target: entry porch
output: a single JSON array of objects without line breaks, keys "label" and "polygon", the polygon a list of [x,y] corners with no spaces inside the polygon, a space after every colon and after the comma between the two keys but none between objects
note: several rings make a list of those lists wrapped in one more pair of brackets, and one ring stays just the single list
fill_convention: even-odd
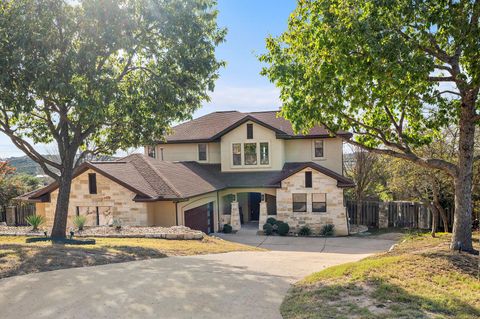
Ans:
[{"label": "entry porch", "polygon": [[268,217],[276,217],[277,213],[276,204],[276,189],[272,188],[267,189],[259,188],[255,188],[251,189],[240,189],[226,190],[221,193],[222,204],[220,220],[222,229],[224,224],[230,224],[235,232],[239,230],[245,225],[247,225],[251,228],[253,224],[256,228],[261,230]]}]

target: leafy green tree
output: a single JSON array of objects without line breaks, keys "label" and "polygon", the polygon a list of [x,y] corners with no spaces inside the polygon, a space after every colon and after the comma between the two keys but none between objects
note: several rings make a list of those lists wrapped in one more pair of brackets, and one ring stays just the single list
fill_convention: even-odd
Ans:
[{"label": "leafy green tree", "polygon": [[[217,13],[214,0],[17,0],[0,2],[0,131],[9,136],[13,143],[39,164],[45,172],[60,184],[52,233],[52,237],[65,237],[70,189],[74,168],[89,154],[111,154],[120,149],[153,143],[164,135],[172,123],[190,118],[192,113],[208,98],[223,62],[217,61],[214,54],[215,47],[224,39],[225,30],[217,28]],[[53,161],[42,155],[33,147],[37,143],[54,143],[58,149],[60,161]]]},{"label": "leafy green tree", "polygon": [[[472,251],[472,176],[475,127],[479,123],[480,55],[480,1],[411,0],[301,0],[290,17],[287,31],[279,37],[267,39],[268,53],[260,58],[269,64],[262,72],[280,87],[283,104],[282,114],[291,121],[299,131],[320,123],[334,132],[341,128],[355,133],[349,142],[372,152],[404,159],[430,169],[441,169],[453,178],[455,189],[455,217],[451,248]],[[434,137],[438,137],[447,125],[457,125],[459,129],[459,142],[455,159],[451,161],[440,158],[424,158],[415,152],[416,148],[430,143]]]}]

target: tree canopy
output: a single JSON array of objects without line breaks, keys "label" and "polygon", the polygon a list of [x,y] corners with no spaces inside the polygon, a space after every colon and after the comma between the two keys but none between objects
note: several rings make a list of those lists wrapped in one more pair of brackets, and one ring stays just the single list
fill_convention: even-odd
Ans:
[{"label": "tree canopy", "polygon": [[[110,154],[120,149],[152,143],[162,138],[172,123],[190,118],[192,113],[208,98],[223,62],[215,59],[215,47],[224,40],[225,30],[217,27],[215,1],[210,0],[16,0],[0,2],[0,125],[0,131],[10,137],[14,144],[41,165],[46,174],[61,182],[59,200],[64,207],[57,206],[65,218],[73,168],[88,154]],[[53,143],[58,149],[60,162],[53,161],[39,153],[33,146],[38,143]],[[60,227],[55,235],[62,236]]]},{"label": "tree canopy", "polygon": [[[306,130],[319,123],[324,125],[333,132],[341,129],[353,132],[355,136],[348,142],[373,152],[405,159],[425,167],[443,170],[455,179],[456,191],[457,232],[454,236],[455,245],[471,250],[471,234],[468,230],[471,216],[471,193],[475,128],[480,118],[480,104],[478,99],[480,84],[480,0],[457,1],[437,0],[382,0],[300,0],[289,20],[288,30],[279,37],[266,39],[268,52],[260,58],[269,65],[261,72],[281,88],[282,115],[291,120],[296,130]],[[423,157],[415,152],[418,147],[430,144],[448,125],[459,125],[458,156],[452,161],[436,157]]]}]

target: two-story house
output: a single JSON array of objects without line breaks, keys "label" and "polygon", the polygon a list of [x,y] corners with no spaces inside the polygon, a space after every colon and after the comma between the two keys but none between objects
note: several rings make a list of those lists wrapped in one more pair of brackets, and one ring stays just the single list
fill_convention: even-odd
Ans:
[{"label": "two-story house", "polygon": [[[245,223],[258,221],[260,230],[268,217],[272,216],[288,223],[294,232],[304,225],[308,225],[316,232],[324,224],[334,224],[337,235],[348,235],[348,223],[342,189],[353,186],[353,182],[342,175],[343,146],[341,137],[351,133],[338,132],[334,135],[318,125],[307,134],[295,134],[289,121],[277,116],[277,111],[246,113],[232,111],[227,112],[215,112],[174,127],[170,135],[156,145],[145,147],[145,155],[134,154],[113,162],[85,162],[76,172],[70,199],[69,216],[86,214],[91,225],[109,224],[116,218],[124,224],[143,226],[162,226],[185,225],[208,233],[221,230],[224,224],[231,224],[236,231]],[[58,185],[54,183],[27,196],[29,200],[36,201],[37,213],[44,215],[51,224],[53,220]]]}]

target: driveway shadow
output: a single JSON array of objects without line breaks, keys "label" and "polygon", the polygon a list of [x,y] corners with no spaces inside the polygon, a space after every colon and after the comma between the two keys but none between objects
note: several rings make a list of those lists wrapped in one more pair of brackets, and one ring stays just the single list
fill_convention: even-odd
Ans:
[{"label": "driveway shadow", "polygon": [[[172,257],[168,258],[94,267],[62,270],[9,278],[0,281],[0,296],[8,296],[8,298],[0,298],[0,307],[4,319],[17,318],[204,318],[280,318],[279,306],[289,286],[288,282],[282,278],[274,278],[262,272],[257,272],[238,267],[232,267],[213,260],[185,257]],[[16,304],[22,304],[22,307],[10,307]]]}]

